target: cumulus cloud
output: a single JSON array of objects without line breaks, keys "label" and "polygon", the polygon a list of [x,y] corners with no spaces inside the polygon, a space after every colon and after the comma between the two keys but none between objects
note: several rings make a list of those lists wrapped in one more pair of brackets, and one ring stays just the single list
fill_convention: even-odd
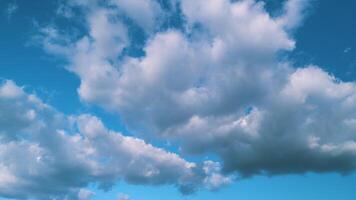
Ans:
[{"label": "cumulus cloud", "polygon": [[182,188],[189,187],[198,189],[204,185],[203,180],[210,175],[196,164],[185,160],[175,154],[153,146],[140,139],[126,136],[108,129],[104,125],[97,117],[85,114],[77,116],[65,116],[40,100],[34,95],[26,93],[12,81],[6,81],[0,85],[0,173],[0,196],[4,197],[20,199],[70,199],[87,200],[94,196],[94,192],[84,189],[89,183],[98,184],[100,189],[108,189],[119,181],[125,181],[132,184],[157,185],[168,184]]},{"label": "cumulus cloud", "polygon": [[[109,20],[112,10],[92,11],[96,17],[87,19],[88,31],[84,37],[64,47],[72,52],[68,58],[70,65],[68,69],[78,75],[82,82],[77,91],[83,100],[89,103],[100,106],[111,112],[116,112],[132,131],[143,130],[146,135],[154,135],[180,145],[183,153],[202,155],[209,153],[217,154],[223,161],[222,166],[213,162],[206,162],[203,168],[204,174],[211,174],[203,180],[211,189],[227,184],[234,179],[229,174],[250,177],[258,174],[271,175],[314,172],[332,172],[347,173],[356,169],[355,130],[356,126],[355,105],[356,84],[352,82],[342,82],[316,66],[305,66],[297,69],[292,63],[278,61],[277,56],[281,51],[292,51],[296,43],[288,32],[302,23],[305,9],[308,2],[303,0],[290,0],[286,2],[281,15],[273,17],[265,10],[263,3],[252,0],[233,1],[225,0],[183,0],[179,2],[184,28],[164,29],[151,35],[143,47],[144,55],[140,57],[132,57],[122,53],[130,44],[126,36],[130,32],[121,25],[121,19]],[[109,31],[104,33],[100,32],[102,25]],[[217,173],[220,169],[225,171],[225,175]],[[148,174],[155,174],[154,170],[148,170]]]}]

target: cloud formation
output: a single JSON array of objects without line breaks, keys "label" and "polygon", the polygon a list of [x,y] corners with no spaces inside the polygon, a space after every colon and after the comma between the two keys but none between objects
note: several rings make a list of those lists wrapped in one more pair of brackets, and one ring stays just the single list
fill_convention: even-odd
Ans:
[{"label": "cloud formation", "polygon": [[[143,130],[146,135],[152,135],[179,144],[183,153],[197,155],[216,154],[223,160],[223,165],[206,161],[202,170],[211,176],[203,179],[211,190],[220,185],[228,184],[231,180],[218,173],[220,169],[226,173],[248,178],[259,174],[268,175],[333,172],[346,173],[356,170],[356,143],[355,139],[356,119],[355,112],[356,84],[352,82],[343,82],[324,71],[317,66],[304,66],[298,68],[291,63],[278,60],[278,53],[293,50],[296,42],[289,33],[302,22],[308,1],[302,0],[289,0],[285,4],[281,15],[272,17],[265,9],[262,1],[246,0],[239,1],[219,0],[182,0],[177,3],[184,26],[179,28],[171,27],[151,31],[142,49],[144,55],[136,57],[125,54],[125,49],[129,49],[134,41],[129,40],[130,31],[127,24],[117,13],[118,9],[126,9],[126,15],[142,27],[145,33],[148,27],[161,26],[160,21],[152,14],[155,9],[163,10],[162,5],[154,1],[147,1],[137,6],[134,1],[115,1],[115,8],[95,5],[85,17],[88,29],[84,36],[73,42],[68,42],[64,45],[54,42],[53,35],[46,34],[45,46],[48,52],[59,53],[53,49],[65,49],[64,53],[70,64],[68,68],[82,80],[77,92],[82,100],[115,113],[125,122],[132,131]],[[192,170],[192,166],[179,158],[170,158],[177,164],[174,170],[183,172],[177,177],[159,176],[146,180],[144,175],[132,177],[125,173],[125,178],[132,182],[136,181],[152,183],[175,182]],[[79,130],[89,138],[95,137],[84,127],[98,127],[96,133],[105,133],[106,142],[118,140],[94,118],[83,116],[78,118]],[[171,171],[157,159],[149,160],[161,167],[161,171]],[[145,10],[140,19],[130,13],[141,9]],[[86,121],[84,126],[80,125],[81,117]],[[149,174],[156,172],[148,169]],[[95,145],[100,146],[95,138]]]},{"label": "cloud formation", "polygon": [[86,200],[94,196],[94,192],[84,189],[90,183],[98,184],[100,189],[107,189],[122,180],[132,184],[157,185],[167,184],[176,186],[184,192],[188,186],[193,190],[203,186],[205,181],[210,175],[196,164],[189,162],[174,154],[146,143],[140,139],[125,136],[117,132],[107,129],[97,117],[85,114],[77,116],[65,116],[43,102],[34,95],[26,93],[11,81],[5,81],[0,87],[0,173],[0,196],[19,199],[73,199]]}]

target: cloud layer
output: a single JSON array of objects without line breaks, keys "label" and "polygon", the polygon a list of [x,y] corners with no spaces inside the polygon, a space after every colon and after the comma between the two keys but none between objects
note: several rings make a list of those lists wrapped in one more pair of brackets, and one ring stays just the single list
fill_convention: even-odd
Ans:
[{"label": "cloud layer", "polygon": [[[66,36],[57,26],[43,28],[40,32],[44,48],[47,52],[65,57],[69,63],[67,69],[80,77],[79,96],[84,102],[99,106],[118,115],[133,133],[169,141],[179,146],[182,154],[203,156],[209,154],[217,154],[222,163],[207,161],[201,164],[190,163],[177,155],[152,146],[141,140],[108,130],[99,119],[92,115],[65,116],[21,89],[10,81],[4,83],[0,90],[0,115],[8,116],[0,119],[1,135],[0,155],[6,159],[0,161],[0,195],[21,198],[69,195],[78,195],[85,199],[93,195],[90,191],[80,190],[89,183],[98,183],[105,189],[121,179],[134,184],[174,184],[183,192],[188,193],[203,185],[213,190],[230,183],[233,176],[245,178],[257,175],[301,174],[309,172],[325,173],[330,172],[349,173],[356,169],[356,83],[340,81],[317,66],[294,66],[291,62],[278,60],[279,53],[293,50],[296,42],[290,33],[301,24],[309,2],[305,0],[289,0],[284,4],[280,15],[273,16],[265,10],[263,2],[251,0],[232,1],[228,0],[193,0],[170,1],[168,6],[153,0],[136,1],[114,0],[101,4],[96,1],[70,0],[65,6],[69,9],[78,8],[82,10],[86,31],[76,38]],[[134,57],[127,52],[138,44],[132,37],[132,27],[140,29],[144,38],[141,50],[143,55]],[[29,167],[23,168],[24,161],[30,163]],[[22,192],[15,192],[12,188],[20,188]],[[177,20],[175,26],[167,22]],[[67,176],[76,173],[76,178]]]}]

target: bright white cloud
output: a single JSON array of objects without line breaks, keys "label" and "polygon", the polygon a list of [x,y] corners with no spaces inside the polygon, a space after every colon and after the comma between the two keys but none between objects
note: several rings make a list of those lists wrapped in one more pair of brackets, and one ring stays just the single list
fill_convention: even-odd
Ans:
[{"label": "bright white cloud", "polygon": [[168,184],[178,186],[183,192],[188,184],[191,189],[203,187],[203,180],[211,175],[205,173],[198,165],[184,160],[176,154],[154,147],[140,139],[125,136],[117,132],[107,129],[99,119],[91,115],[65,116],[44,103],[35,96],[24,92],[22,88],[18,87],[11,81],[7,81],[0,85],[0,154],[0,196],[21,199],[58,199],[75,199],[86,200],[92,198],[94,193],[84,188],[90,183],[97,183],[102,188],[109,188],[120,180],[135,184],[156,185]]},{"label": "bright white cloud", "polygon": [[[143,130],[148,135],[154,135],[180,144],[182,152],[198,154],[215,153],[223,160],[223,166],[207,161],[203,167],[205,175],[210,174],[203,181],[211,190],[232,181],[234,176],[219,174],[220,169],[227,173],[248,177],[258,174],[274,175],[279,174],[317,172],[350,172],[356,168],[355,133],[356,123],[355,108],[356,84],[352,82],[342,82],[314,65],[297,69],[287,62],[280,62],[276,57],[279,52],[293,50],[295,42],[288,32],[302,22],[307,1],[301,0],[290,0],[285,3],[283,15],[272,17],[265,9],[263,3],[250,0],[235,1],[223,0],[194,1],[182,0],[179,5],[184,19],[184,28],[163,30],[150,35],[143,49],[145,54],[140,57],[131,57],[121,52],[131,45],[128,36],[129,32],[118,18],[113,17],[116,9],[102,8],[93,9],[88,16],[86,21],[89,31],[80,39],[67,45],[59,45],[72,53],[67,57],[70,62],[69,70],[77,74],[82,81],[78,91],[81,98],[86,102],[100,106],[111,112],[116,112],[132,131]],[[89,139],[100,133],[105,133],[106,143],[121,139],[114,136],[92,117],[88,119],[84,115],[85,126],[79,126],[79,130]],[[139,179],[129,176],[125,177],[131,182],[138,180],[154,183],[158,180],[164,182],[173,182],[168,176],[160,177],[155,169],[148,166],[140,173],[133,168],[122,170],[140,174]],[[184,176],[193,167],[178,157],[169,157],[182,173],[178,177]],[[145,154],[141,155],[141,149],[133,149],[142,157],[161,167],[162,172],[171,167],[164,160],[154,159]],[[122,8],[129,6],[132,10],[148,9],[150,0],[139,6],[134,2],[119,1]],[[147,152],[155,152],[160,150],[140,147]],[[95,134],[87,130],[86,126],[95,130]],[[94,144],[100,146],[99,140],[92,140]],[[132,142],[133,138],[125,140],[128,145]],[[106,151],[99,154],[110,156]],[[139,160],[137,166],[143,165]]]}]

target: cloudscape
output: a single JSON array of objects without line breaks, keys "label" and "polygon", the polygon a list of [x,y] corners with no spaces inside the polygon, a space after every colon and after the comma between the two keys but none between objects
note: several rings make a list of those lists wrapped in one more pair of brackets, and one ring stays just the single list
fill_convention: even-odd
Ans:
[{"label": "cloudscape", "polygon": [[351,1],[312,0],[54,0],[0,0],[0,171],[0,199],[35,200],[137,200],[177,199],[200,200],[220,199],[229,200],[313,200],[317,199],[340,200],[355,200],[356,140],[356,41],[356,3]]}]

